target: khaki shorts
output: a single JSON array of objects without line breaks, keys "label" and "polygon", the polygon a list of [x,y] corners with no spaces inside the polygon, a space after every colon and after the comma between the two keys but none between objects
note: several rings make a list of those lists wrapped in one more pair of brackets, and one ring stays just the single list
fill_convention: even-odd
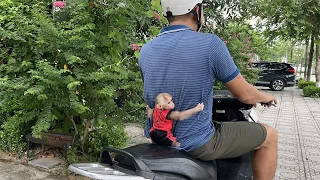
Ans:
[{"label": "khaki shorts", "polygon": [[265,141],[267,133],[265,127],[261,124],[250,122],[214,122],[215,128],[214,136],[205,144],[199,148],[192,151],[188,152],[193,157],[206,161],[217,159],[222,159],[238,157],[247,153],[253,150],[261,145]]}]

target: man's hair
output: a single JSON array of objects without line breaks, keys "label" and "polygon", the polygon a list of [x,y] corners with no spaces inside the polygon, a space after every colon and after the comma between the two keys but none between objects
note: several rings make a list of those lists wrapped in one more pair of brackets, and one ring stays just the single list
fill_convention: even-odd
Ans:
[{"label": "man's hair", "polygon": [[156,106],[158,104],[163,105],[163,104],[166,99],[167,101],[169,97],[170,97],[172,96],[168,93],[161,93],[157,95],[155,101]]}]

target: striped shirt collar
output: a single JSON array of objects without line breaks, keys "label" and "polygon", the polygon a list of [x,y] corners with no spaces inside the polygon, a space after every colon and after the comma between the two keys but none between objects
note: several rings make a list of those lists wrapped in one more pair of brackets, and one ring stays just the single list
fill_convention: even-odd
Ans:
[{"label": "striped shirt collar", "polygon": [[163,28],[158,36],[164,34],[172,32],[187,30],[192,30],[191,28],[185,25],[171,25],[167,26],[168,27]]}]

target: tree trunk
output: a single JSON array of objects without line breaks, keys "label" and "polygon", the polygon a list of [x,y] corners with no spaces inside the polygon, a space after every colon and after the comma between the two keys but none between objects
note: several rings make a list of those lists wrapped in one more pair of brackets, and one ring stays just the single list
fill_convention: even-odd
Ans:
[{"label": "tree trunk", "polygon": [[290,63],[293,63],[293,50],[294,46],[293,42],[291,42],[291,46],[290,55]]},{"label": "tree trunk", "polygon": [[307,73],[305,72],[307,72],[308,58],[309,42],[309,39],[310,38],[306,39],[306,51],[305,58],[304,73],[304,79],[306,79],[307,75]]},{"label": "tree trunk", "polygon": [[[316,46],[316,79],[317,87],[320,87],[320,57],[318,56],[320,56],[319,52],[320,54],[319,50],[320,52],[320,47],[318,43]],[[317,42],[319,42],[320,39],[318,35],[316,37]]]},{"label": "tree trunk", "polygon": [[307,72],[307,81],[310,81],[311,74],[312,68],[312,63],[314,52],[314,43],[315,37],[313,36],[312,35],[311,40],[310,49],[309,60]]},{"label": "tree trunk", "polygon": [[90,120],[88,119],[85,125],[84,135],[83,136],[82,143],[82,147],[83,153],[86,153],[88,150],[88,144],[89,136],[90,128],[93,122],[93,120]]}]

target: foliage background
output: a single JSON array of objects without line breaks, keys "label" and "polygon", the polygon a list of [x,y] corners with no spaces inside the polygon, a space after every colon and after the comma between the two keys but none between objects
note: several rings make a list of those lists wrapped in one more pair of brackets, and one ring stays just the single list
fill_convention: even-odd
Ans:
[{"label": "foliage background", "polygon": [[[65,8],[52,10],[50,4],[46,1],[26,0],[1,0],[0,5],[0,139],[0,149],[8,151],[23,153],[25,149],[25,135],[31,133],[36,137],[41,137],[41,131],[52,131],[74,133],[78,140],[74,145],[73,149],[75,153],[80,152],[97,157],[101,148],[107,146],[124,147],[128,138],[124,131],[124,122],[136,122],[143,123],[145,119],[144,111],[145,107],[142,97],[142,82],[138,68],[137,59],[140,47],[157,35],[168,22],[161,14],[160,0],[147,1],[143,0],[128,0],[124,1],[112,0],[67,0]],[[239,19],[232,18],[219,21],[219,17],[211,16],[218,19],[214,25],[208,20],[204,32],[215,33],[224,40],[241,72],[251,84],[257,80],[257,72],[247,70],[247,65],[256,53],[263,54],[265,47],[265,40],[251,26]],[[218,4],[214,10],[221,8],[224,4]]]}]

